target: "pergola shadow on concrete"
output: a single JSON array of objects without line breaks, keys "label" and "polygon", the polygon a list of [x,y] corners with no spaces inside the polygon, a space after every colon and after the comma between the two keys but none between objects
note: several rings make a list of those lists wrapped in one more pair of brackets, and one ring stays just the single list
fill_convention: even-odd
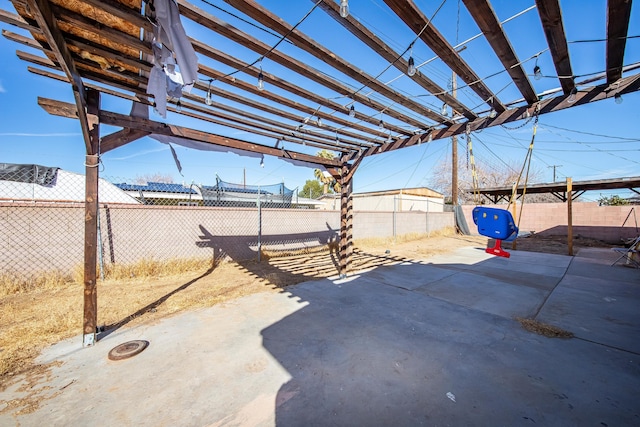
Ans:
[{"label": "pergola shadow on concrete", "polygon": [[[38,397],[39,407],[20,415],[0,414],[0,424],[43,425],[94,425],[110,420],[142,425],[328,425],[636,425],[640,384],[640,311],[639,270],[610,265],[616,254],[607,249],[587,248],[574,257],[515,251],[510,259],[490,256],[480,247],[466,247],[447,254],[374,268],[343,279],[320,279],[291,286],[284,292],[262,292],[223,304],[120,330],[104,338],[104,345],[92,352],[79,352],[74,338],[46,348],[39,362],[56,362],[46,380],[22,388],[16,385],[6,392],[9,398]],[[114,362],[106,358],[107,349],[130,340],[149,340],[149,347],[133,358]],[[515,318],[524,318],[574,334],[572,338],[552,338],[524,330]]]},{"label": "pergola shadow on concrete", "polygon": [[[51,114],[80,120],[86,151],[85,274],[84,345],[95,343],[97,313],[96,272],[98,191],[98,168],[100,155],[146,136],[199,149],[230,151],[252,156],[270,155],[297,164],[321,166],[340,184],[341,218],[339,253],[339,272],[344,277],[350,269],[352,216],[351,194],[353,176],[364,158],[387,152],[619,96],[640,90],[640,77],[635,66],[623,66],[632,1],[608,0],[606,18],[607,37],[602,74],[576,82],[562,20],[577,18],[563,15],[558,0],[535,0],[541,29],[557,75],[559,89],[537,94],[524,68],[524,55],[516,53],[490,1],[464,0],[464,6],[495,54],[494,61],[518,91],[511,103],[498,98],[498,88],[492,89],[466,61],[413,1],[384,0],[387,8],[415,37],[404,52],[395,50],[343,8],[349,1],[317,0],[312,7],[323,9],[328,34],[333,27],[346,29],[353,40],[368,47],[391,67],[407,73],[414,87],[453,108],[453,117],[397,90],[365,71],[367,65],[343,58],[254,1],[224,0],[249,22],[281,37],[275,46],[221,20],[212,8],[202,9],[185,1],[157,0],[11,0],[16,12],[0,11],[0,20],[27,31],[30,37],[3,30],[4,37],[39,51],[42,55],[18,51],[18,56],[30,64],[29,72],[70,84],[75,103],[68,103],[43,97],[37,102]],[[460,78],[485,111],[464,103],[417,68],[411,53],[415,43],[425,44],[451,73]],[[206,42],[217,37],[260,55],[253,63],[244,62],[229,52],[219,50]],[[324,73],[277,48],[280,41],[328,66],[333,71]],[[304,87],[293,83],[296,79],[280,77],[262,70],[262,60],[267,58],[306,83]],[[108,111],[101,106],[103,95],[134,102],[126,111]],[[243,140],[207,131],[212,124],[253,134],[254,140]],[[190,38],[183,32],[182,18],[198,25],[200,39]],[[305,147],[336,152],[338,158],[328,159],[306,153]],[[165,122],[148,119],[150,105],[162,114],[173,113]],[[175,124],[185,116],[202,125],[195,128]],[[258,87],[239,78],[240,72],[258,79]],[[113,133],[101,136],[101,124],[120,129]],[[335,101],[329,92],[350,99],[346,106]],[[277,140],[275,146],[256,142],[260,136]],[[344,78],[363,86],[360,90],[343,83]],[[182,76],[176,81],[174,63]],[[239,104],[249,107],[251,111],[233,106]],[[212,92],[216,97],[215,109],[212,105]],[[535,75],[542,73],[536,62]]]}]

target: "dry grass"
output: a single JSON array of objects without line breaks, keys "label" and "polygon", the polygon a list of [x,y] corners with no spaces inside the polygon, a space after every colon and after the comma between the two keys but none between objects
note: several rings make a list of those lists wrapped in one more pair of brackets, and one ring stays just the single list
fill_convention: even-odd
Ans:
[{"label": "dry grass", "polygon": [[572,332],[566,331],[562,329],[555,326],[533,320],[533,319],[519,318],[515,318],[522,326],[525,330],[541,335],[548,337],[555,338],[571,338],[574,336]]},{"label": "dry grass", "polygon": [[[425,234],[411,233],[410,234],[406,234],[395,237],[375,238],[370,238],[354,240],[354,246],[365,248],[370,247],[378,247],[385,246],[390,247],[412,242],[421,241],[425,239]],[[459,237],[456,233],[455,227],[447,227],[440,230],[430,233],[428,238],[451,237]]]}]

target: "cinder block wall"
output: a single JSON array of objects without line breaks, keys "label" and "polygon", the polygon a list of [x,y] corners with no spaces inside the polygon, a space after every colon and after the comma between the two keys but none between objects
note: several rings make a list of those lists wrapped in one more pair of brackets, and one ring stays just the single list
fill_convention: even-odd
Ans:
[{"label": "cinder block wall", "polygon": [[[640,232],[636,227],[634,212],[640,224],[640,212],[632,206],[600,206],[595,202],[572,202],[573,232],[575,238],[579,236],[597,239],[614,244],[619,244],[620,240],[638,236]],[[520,229],[541,234],[554,235],[567,235],[568,208],[566,203],[537,203],[535,204],[525,204],[520,222]],[[466,205],[462,207],[467,222],[472,233],[477,231],[473,222],[472,215],[473,205]],[[484,206],[505,209],[507,205],[482,205]],[[518,204],[515,218],[517,222],[520,213],[520,207]],[[624,227],[622,226],[630,212],[631,214]]]},{"label": "cinder block wall", "polygon": [[[174,258],[192,258],[214,259],[226,254],[236,260],[257,259],[260,221],[258,209],[108,204],[100,207],[100,242],[101,258],[105,265],[112,263],[129,264],[145,259],[166,260]],[[0,270],[27,273],[52,270],[68,271],[82,265],[84,242],[84,205],[80,203],[55,204],[17,203],[0,203]],[[322,245],[339,238],[340,211],[276,209],[262,209],[260,245],[266,250],[285,250]],[[453,213],[397,212],[395,218],[396,234],[427,233],[453,225]],[[353,212],[353,239],[394,236],[394,212]]]}]

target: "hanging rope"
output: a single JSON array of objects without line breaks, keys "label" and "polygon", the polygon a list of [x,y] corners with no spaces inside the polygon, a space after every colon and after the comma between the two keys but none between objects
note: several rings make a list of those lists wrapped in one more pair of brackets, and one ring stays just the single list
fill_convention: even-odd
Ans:
[{"label": "hanging rope", "polygon": [[469,131],[467,134],[467,150],[471,166],[472,181],[473,189],[473,200],[476,205],[480,203],[480,197],[479,182],[478,177],[474,155],[473,153],[472,142]]},{"label": "hanging rope", "polygon": [[[526,168],[526,170],[522,194],[522,199],[520,211],[518,215],[517,226],[519,228],[525,201],[525,198],[529,175],[532,156],[537,129],[539,116],[537,110],[536,110],[532,136],[528,150],[521,170],[513,189],[509,205],[509,209],[512,203],[515,209],[519,183]],[[515,240],[514,245],[515,247]]]}]

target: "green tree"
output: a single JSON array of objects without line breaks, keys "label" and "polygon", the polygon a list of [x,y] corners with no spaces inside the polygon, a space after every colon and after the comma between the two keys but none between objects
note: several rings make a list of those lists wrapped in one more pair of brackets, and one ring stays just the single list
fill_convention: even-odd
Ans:
[{"label": "green tree", "polygon": [[317,198],[323,194],[323,187],[321,183],[317,180],[307,180],[299,194],[300,197],[311,198]]},{"label": "green tree", "polygon": [[[323,195],[333,191],[338,192],[340,191],[340,185],[328,172],[318,169],[314,169],[314,175],[318,181],[323,185]],[[332,160],[336,157],[334,154],[324,149],[315,154],[317,156],[326,159]]]},{"label": "green tree", "polygon": [[623,198],[618,195],[614,195],[609,197],[605,196],[602,196],[598,199],[599,205],[604,206],[615,206],[628,205],[629,201]]}]

